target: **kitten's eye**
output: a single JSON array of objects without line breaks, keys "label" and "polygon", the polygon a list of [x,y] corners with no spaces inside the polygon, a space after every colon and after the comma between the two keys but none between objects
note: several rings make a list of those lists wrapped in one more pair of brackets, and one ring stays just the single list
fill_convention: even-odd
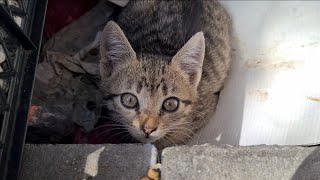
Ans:
[{"label": "kitten's eye", "polygon": [[168,98],[163,102],[162,109],[168,112],[173,112],[177,110],[179,106],[179,99],[178,99],[174,97],[169,97],[171,98]]},{"label": "kitten's eye", "polygon": [[123,105],[124,106],[127,108],[133,108],[137,106],[138,105],[138,101],[136,97],[137,96],[133,96],[135,95],[128,93],[124,93],[126,94],[122,94],[121,97],[121,102]]}]

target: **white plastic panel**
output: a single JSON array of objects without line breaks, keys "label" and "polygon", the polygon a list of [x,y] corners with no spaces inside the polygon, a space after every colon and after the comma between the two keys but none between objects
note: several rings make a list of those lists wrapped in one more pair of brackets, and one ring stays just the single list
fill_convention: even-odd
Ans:
[{"label": "white plastic panel", "polygon": [[201,144],[205,143],[239,145],[254,145],[265,144],[292,145],[315,144],[320,142],[320,17],[320,3],[316,1],[227,1],[221,2],[232,16],[234,23],[234,58],[230,75],[227,80],[225,88],[221,94],[216,113],[210,122],[195,138],[191,144]]}]

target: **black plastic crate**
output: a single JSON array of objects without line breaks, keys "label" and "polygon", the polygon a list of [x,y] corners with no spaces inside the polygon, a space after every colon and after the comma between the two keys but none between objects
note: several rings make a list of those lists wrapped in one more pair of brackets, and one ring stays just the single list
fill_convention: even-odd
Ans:
[{"label": "black plastic crate", "polygon": [[27,124],[27,120],[33,85],[35,69],[37,64],[42,35],[45,13],[47,4],[47,0],[0,0],[0,88],[0,179],[17,179],[24,142]]}]

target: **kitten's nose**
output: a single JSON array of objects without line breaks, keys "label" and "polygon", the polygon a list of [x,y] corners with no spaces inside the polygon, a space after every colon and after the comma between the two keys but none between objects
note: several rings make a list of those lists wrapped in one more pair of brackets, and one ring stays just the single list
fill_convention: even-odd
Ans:
[{"label": "kitten's nose", "polygon": [[145,133],[146,137],[147,139],[151,133],[157,130],[158,124],[159,124],[159,120],[158,118],[153,116],[148,115],[145,117],[144,118],[142,122],[142,125],[141,130]]},{"label": "kitten's nose", "polygon": [[150,134],[155,131],[156,131],[157,128],[152,128],[144,127],[144,133],[149,134]]}]

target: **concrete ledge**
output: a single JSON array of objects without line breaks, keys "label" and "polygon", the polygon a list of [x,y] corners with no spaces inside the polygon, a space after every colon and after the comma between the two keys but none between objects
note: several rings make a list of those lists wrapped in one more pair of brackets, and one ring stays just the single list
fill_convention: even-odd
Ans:
[{"label": "concrete ledge", "polygon": [[164,149],[162,156],[162,180],[168,180],[179,179],[190,180],[235,179],[247,180],[252,179],[269,179],[291,179],[295,180],[306,179],[319,179],[320,175],[320,148],[310,147],[294,147],[266,146],[244,147],[221,147],[209,146],[195,146],[189,147],[185,146],[179,147],[173,147]]},{"label": "concrete ledge", "polygon": [[[184,146],[167,148],[163,150],[162,157],[161,179],[166,180],[181,179],[185,180],[240,179],[269,179],[290,179],[294,180],[307,179],[319,179],[320,175],[320,147],[303,147],[265,146],[243,147],[219,147],[207,145],[205,146]],[[65,179],[76,180],[97,179],[120,180],[139,180],[147,174],[148,168],[156,163],[157,153],[156,149],[150,145],[131,144],[115,145],[90,145],[81,144],[77,145],[26,145],[24,152],[22,166],[20,173],[20,180]]]},{"label": "concrete ledge", "polygon": [[77,145],[26,145],[24,151],[22,165],[20,173],[20,179],[23,180],[61,180],[76,180],[97,179],[120,180],[139,179],[146,175],[150,165],[152,165],[156,162],[157,152],[153,146],[149,145],[110,145],[89,145],[79,144]]}]

